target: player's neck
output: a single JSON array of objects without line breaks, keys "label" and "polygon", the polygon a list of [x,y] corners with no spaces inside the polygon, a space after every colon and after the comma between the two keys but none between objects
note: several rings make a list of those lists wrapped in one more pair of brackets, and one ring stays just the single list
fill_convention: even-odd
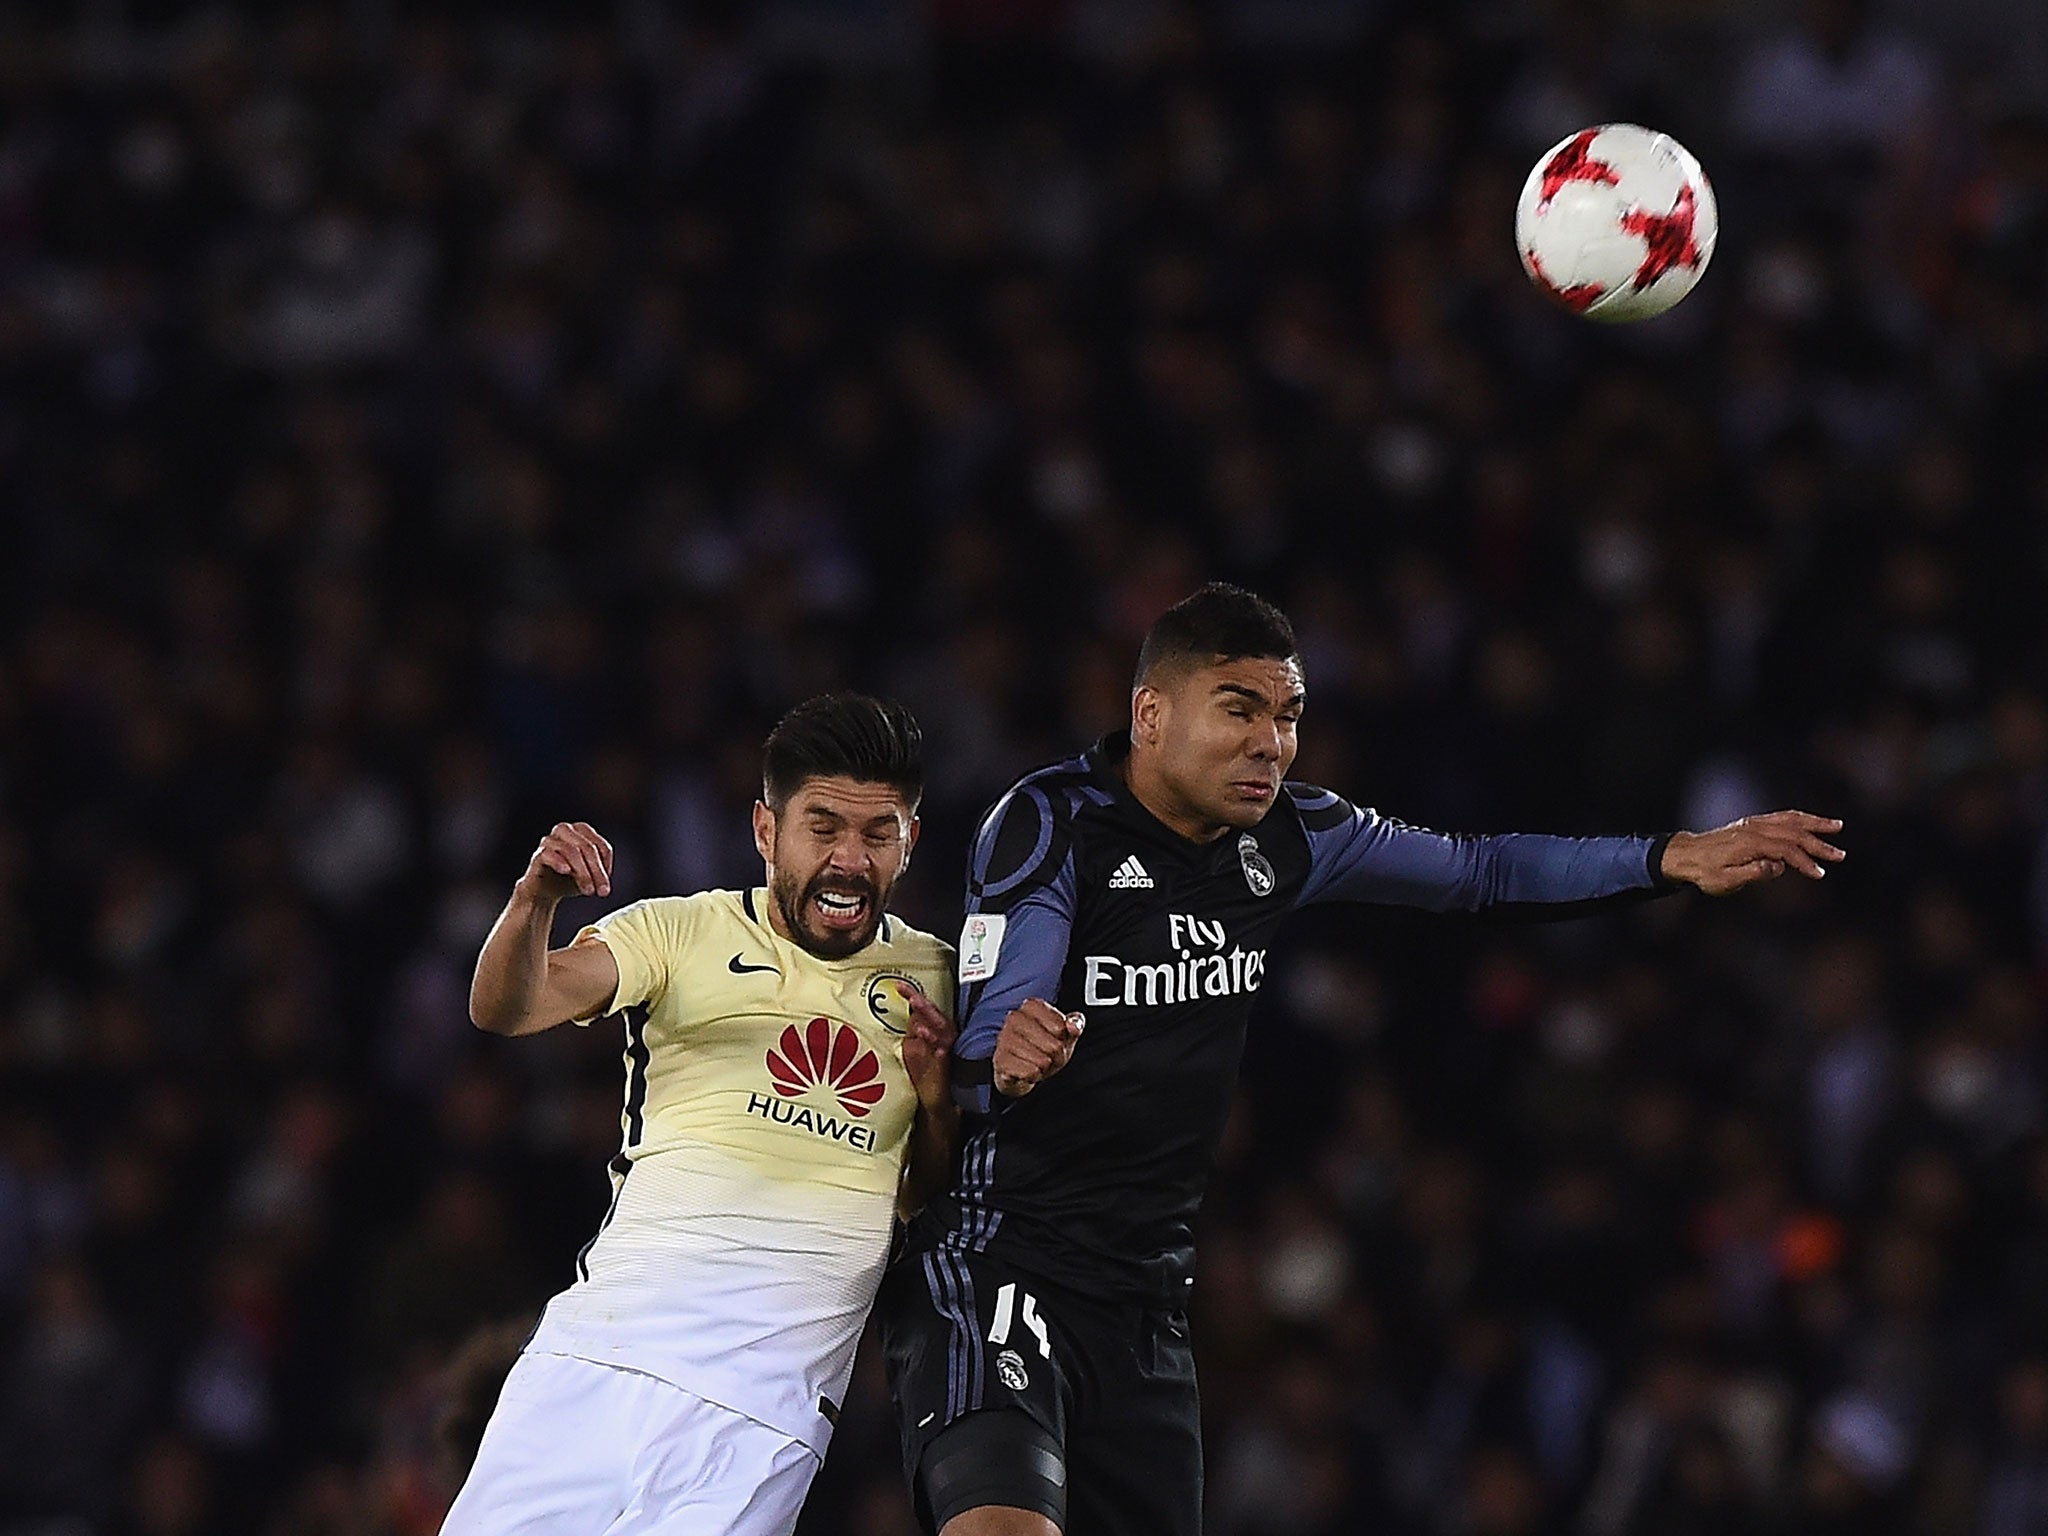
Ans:
[{"label": "player's neck", "polygon": [[1185,804],[1147,757],[1135,748],[1120,766],[1125,784],[1139,804],[1171,831],[1192,843],[1203,844],[1215,841],[1229,830],[1227,826],[1205,817]]},{"label": "player's neck", "polygon": [[797,941],[782,910],[780,902],[776,899],[772,881],[763,888],[763,902],[764,914],[772,931],[785,941],[796,945]]}]

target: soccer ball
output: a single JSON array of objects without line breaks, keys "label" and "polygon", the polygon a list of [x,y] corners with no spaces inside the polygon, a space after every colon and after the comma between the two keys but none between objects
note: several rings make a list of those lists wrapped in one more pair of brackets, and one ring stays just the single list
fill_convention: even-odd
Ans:
[{"label": "soccer ball", "polygon": [[1523,186],[1516,215],[1517,243],[1523,265],[1533,282],[1569,311],[1601,321],[1637,321],[1665,312],[1692,290],[1711,258],[1719,228],[1713,193],[1696,159],[1669,136],[1632,124],[1608,124],[1580,131],[1557,144],[1539,160]]}]

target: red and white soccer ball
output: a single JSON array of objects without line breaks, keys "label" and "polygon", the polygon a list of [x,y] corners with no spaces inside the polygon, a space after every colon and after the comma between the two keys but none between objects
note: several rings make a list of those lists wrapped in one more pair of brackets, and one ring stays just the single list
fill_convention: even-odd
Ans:
[{"label": "red and white soccer ball", "polygon": [[1516,235],[1523,266],[1537,286],[1572,312],[1601,321],[1638,321],[1664,313],[1692,290],[1711,259],[1719,228],[1715,198],[1697,160],[1670,136],[1631,124],[1608,124],[1580,131],[1557,144],[1538,161],[1524,185],[1517,208]]}]

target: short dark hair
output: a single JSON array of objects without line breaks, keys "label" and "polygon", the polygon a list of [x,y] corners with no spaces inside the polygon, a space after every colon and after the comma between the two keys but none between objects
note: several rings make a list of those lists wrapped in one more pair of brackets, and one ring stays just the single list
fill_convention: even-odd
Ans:
[{"label": "short dark hair", "polygon": [[1244,659],[1299,660],[1298,644],[1290,621],[1276,606],[1249,590],[1224,582],[1210,582],[1167,610],[1152,626],[1140,648],[1135,681],[1142,686],[1162,669]]},{"label": "short dark hair", "polygon": [[816,777],[841,776],[864,782],[885,784],[902,791],[914,809],[921,797],[923,785],[922,732],[915,718],[905,706],[848,691],[813,697],[790,710],[766,737],[763,754],[763,800],[778,812],[805,782]]}]

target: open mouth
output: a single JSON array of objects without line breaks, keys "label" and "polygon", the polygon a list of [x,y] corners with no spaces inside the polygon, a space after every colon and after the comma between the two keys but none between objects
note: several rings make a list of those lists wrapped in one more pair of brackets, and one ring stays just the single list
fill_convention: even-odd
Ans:
[{"label": "open mouth", "polygon": [[830,930],[845,931],[858,929],[866,920],[870,909],[870,898],[867,894],[835,891],[819,891],[812,897],[811,906],[822,926]]}]

